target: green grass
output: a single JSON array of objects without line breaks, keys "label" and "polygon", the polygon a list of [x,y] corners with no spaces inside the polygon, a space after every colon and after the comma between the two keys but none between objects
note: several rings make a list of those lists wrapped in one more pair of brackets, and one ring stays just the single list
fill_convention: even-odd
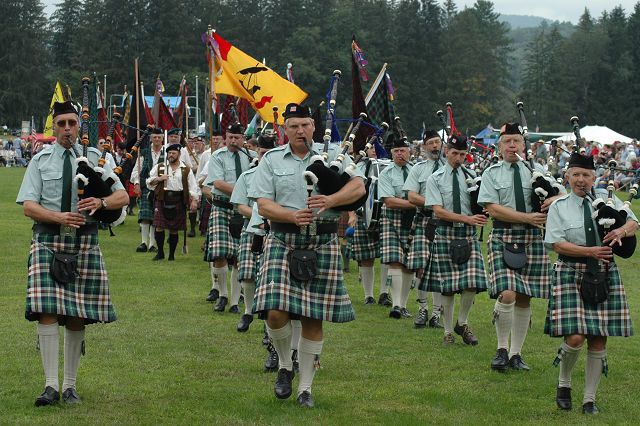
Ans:
[{"label": "green grass", "polygon": [[[199,249],[202,238],[190,239],[190,253],[171,263],[151,263],[151,255],[134,253],[140,239],[134,219],[115,230],[117,237],[101,236],[118,322],[87,327],[87,355],[81,361],[77,387],[84,401],[82,406],[34,408],[33,401],[42,390],[44,381],[36,340],[35,324],[24,320],[24,304],[31,223],[14,202],[25,169],[0,168],[0,180],[4,189],[0,195],[1,254],[0,317],[0,424],[153,424],[158,423],[255,424],[348,424],[573,423],[591,421],[615,424],[637,423],[640,413],[635,397],[640,391],[640,345],[637,338],[613,338],[608,342],[610,377],[602,379],[598,395],[601,414],[595,419],[584,419],[579,410],[583,390],[585,350],[574,371],[574,412],[558,412],[554,400],[558,370],[551,365],[561,341],[542,334],[546,307],[544,300],[533,300],[533,324],[524,347],[524,357],[533,370],[523,374],[499,374],[489,371],[489,363],[495,352],[495,332],[491,324],[492,304],[485,292],[479,295],[469,320],[481,343],[475,348],[464,346],[458,337],[455,347],[443,348],[441,331],[412,329],[413,320],[390,320],[385,308],[362,305],[363,294],[353,262],[347,282],[358,320],[345,324],[325,324],[325,346],[314,384],[315,410],[300,410],[293,399],[278,402],[271,391],[276,375],[261,372],[266,352],[261,345],[262,325],[256,320],[246,335],[234,331],[239,315],[212,313],[212,306],[204,301],[210,286],[210,274]],[[631,260],[619,260],[634,319],[638,320],[640,253]]]}]

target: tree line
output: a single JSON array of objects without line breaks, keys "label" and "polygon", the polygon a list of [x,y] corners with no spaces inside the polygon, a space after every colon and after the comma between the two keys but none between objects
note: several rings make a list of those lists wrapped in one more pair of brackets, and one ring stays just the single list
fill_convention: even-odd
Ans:
[{"label": "tree line", "polygon": [[[453,0],[347,0],[118,0],[62,0],[48,19],[39,0],[9,0],[0,2],[0,10],[5,22],[0,28],[3,42],[0,46],[0,124],[15,126],[35,115],[38,131],[47,112],[56,79],[68,84],[77,99],[80,93],[80,80],[83,75],[107,75],[107,93],[122,93],[124,85],[133,88],[133,58],[140,58],[140,71],[148,95],[152,92],[156,77],[160,76],[169,95],[176,95],[184,74],[194,95],[195,75],[200,76],[202,98],[208,69],[200,36],[210,25],[238,48],[284,75],[287,63],[292,62],[296,84],[309,93],[308,104],[313,107],[324,99],[333,69],[344,71],[338,92],[338,117],[351,116],[350,43],[354,35],[365,54],[370,81],[362,84],[366,91],[384,63],[389,63],[388,69],[395,91],[394,107],[411,137],[418,137],[423,121],[428,128],[440,126],[434,112],[453,102],[457,127],[464,132],[477,132],[488,124],[517,118],[515,101],[524,100],[531,129],[536,125],[543,131],[568,131],[568,117],[578,113],[582,124],[605,124],[631,136],[640,133],[639,113],[632,102],[640,88],[640,75],[634,72],[640,60],[640,2],[628,16],[619,6],[594,19],[586,9],[574,32],[564,36],[554,24],[543,24],[527,45],[525,55],[514,55],[509,25],[501,22],[492,2],[479,0],[471,7],[459,9]],[[513,69],[523,74],[514,78]]]}]

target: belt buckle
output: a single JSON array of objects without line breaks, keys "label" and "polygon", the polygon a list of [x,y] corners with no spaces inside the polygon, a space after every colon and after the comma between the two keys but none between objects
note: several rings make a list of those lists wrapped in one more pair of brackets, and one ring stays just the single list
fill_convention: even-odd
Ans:
[{"label": "belt buckle", "polygon": [[307,225],[309,232],[309,234],[314,236],[317,235],[317,223],[316,221],[312,221],[311,224]]},{"label": "belt buckle", "polygon": [[60,228],[60,235],[62,236],[66,236],[75,237],[77,232],[76,228],[70,227],[72,226],[61,225]]},{"label": "belt buckle", "polygon": [[460,228],[464,226],[464,223],[460,222],[453,222],[453,227],[456,228]]}]

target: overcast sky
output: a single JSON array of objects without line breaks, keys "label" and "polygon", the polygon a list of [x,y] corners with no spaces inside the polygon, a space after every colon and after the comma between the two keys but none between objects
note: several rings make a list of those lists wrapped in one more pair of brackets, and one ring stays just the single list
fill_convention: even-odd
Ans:
[{"label": "overcast sky", "polygon": [[[507,14],[528,15],[539,16],[553,20],[577,22],[586,6],[594,17],[599,17],[603,10],[610,10],[617,5],[622,5],[627,15],[631,13],[638,0],[609,1],[607,0],[537,0],[533,1],[517,0],[494,0],[495,10],[499,13]],[[42,0],[45,6],[45,12],[49,14],[55,9],[54,5],[58,4],[62,0]],[[460,10],[467,6],[472,6],[476,0],[455,0]]]}]

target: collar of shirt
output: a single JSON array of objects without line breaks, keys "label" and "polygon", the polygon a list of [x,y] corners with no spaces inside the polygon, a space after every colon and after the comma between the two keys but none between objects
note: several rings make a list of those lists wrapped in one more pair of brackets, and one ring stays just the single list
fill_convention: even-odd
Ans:
[{"label": "collar of shirt", "polygon": [[582,207],[584,202],[588,202],[590,201],[586,198],[588,197],[580,197],[573,192],[572,191],[569,195],[569,197],[577,206]]},{"label": "collar of shirt", "polygon": [[[54,153],[61,158],[64,158],[64,152],[67,150],[59,144],[54,142],[53,147]],[[72,158],[76,158],[75,145],[77,144],[72,144],[70,149],[69,150],[71,154]]]},{"label": "collar of shirt", "polygon": [[[309,156],[321,154],[320,150],[315,146],[315,143],[312,143],[312,148],[311,152],[307,152],[303,158],[302,159],[302,160],[306,160]],[[286,157],[287,155],[297,157],[295,158],[300,158],[292,152],[290,142],[289,144],[288,142],[283,151],[283,157]]]}]

